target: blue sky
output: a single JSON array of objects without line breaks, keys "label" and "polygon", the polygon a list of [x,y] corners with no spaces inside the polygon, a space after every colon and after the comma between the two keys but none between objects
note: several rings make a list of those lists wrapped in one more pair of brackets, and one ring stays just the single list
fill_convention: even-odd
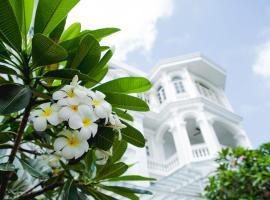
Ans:
[{"label": "blue sky", "polygon": [[[199,51],[227,70],[227,74],[226,93],[236,112],[244,118],[243,125],[250,138],[250,139],[255,148],[262,143],[270,141],[270,116],[270,15],[270,0],[196,0],[157,0],[131,1],[116,0],[108,6],[111,10],[104,10],[113,13],[109,16],[96,13],[90,16],[99,18],[94,22],[84,22],[85,27],[93,26],[97,27],[110,26],[116,26],[122,29],[121,37],[114,40],[119,54],[118,58],[127,63],[137,67],[145,72],[149,72],[154,65],[161,59]],[[105,0],[95,1],[91,4],[102,7],[110,2]],[[78,16],[72,16],[81,21]],[[259,65],[259,69],[254,70],[255,67]],[[131,2],[138,2],[131,6]],[[265,68],[260,68],[261,63]]]}]

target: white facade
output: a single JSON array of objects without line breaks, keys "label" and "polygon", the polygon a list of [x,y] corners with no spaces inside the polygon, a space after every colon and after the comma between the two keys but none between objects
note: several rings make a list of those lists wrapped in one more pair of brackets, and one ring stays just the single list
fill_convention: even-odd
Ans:
[{"label": "white facade", "polygon": [[213,161],[220,149],[224,146],[236,147],[238,145],[250,148],[251,146],[246,134],[240,123],[242,118],[235,113],[224,92],[226,75],[225,70],[216,65],[200,54],[198,53],[166,60],[159,63],[148,76],[132,67],[119,63],[110,63],[110,70],[107,80],[118,77],[127,76],[145,76],[149,78],[153,85],[152,90],[138,97],[145,99],[149,104],[151,111],[146,113],[136,114],[135,126],[143,132],[147,142],[147,147],[144,149],[139,149],[130,145],[126,158],[129,163],[138,163],[128,172],[158,178],[158,181],[150,185],[138,183],[140,186],[147,187],[156,195],[145,198],[159,200],[200,199],[206,178],[215,168],[215,162]]}]

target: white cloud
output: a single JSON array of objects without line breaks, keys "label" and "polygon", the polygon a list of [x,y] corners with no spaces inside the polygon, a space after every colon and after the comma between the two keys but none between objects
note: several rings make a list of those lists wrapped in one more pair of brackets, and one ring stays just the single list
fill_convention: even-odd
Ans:
[{"label": "white cloud", "polygon": [[90,29],[108,27],[116,27],[121,29],[121,32],[117,33],[105,41],[108,44],[116,46],[115,58],[122,61],[126,61],[127,54],[133,51],[138,50],[150,52],[154,44],[157,34],[157,23],[160,18],[167,17],[172,14],[173,0],[102,0],[81,0],[79,3],[71,12],[68,19],[68,24],[78,21],[81,22],[83,29]]},{"label": "white cloud", "polygon": [[258,47],[257,49],[256,58],[255,62],[253,66],[253,70],[256,74],[260,75],[264,78],[265,78],[268,83],[270,82],[270,40],[264,44]]}]

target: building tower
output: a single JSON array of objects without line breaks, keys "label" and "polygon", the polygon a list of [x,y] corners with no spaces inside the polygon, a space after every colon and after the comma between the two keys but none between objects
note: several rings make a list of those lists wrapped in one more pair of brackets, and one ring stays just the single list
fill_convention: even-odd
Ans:
[{"label": "building tower", "polygon": [[[130,148],[130,152],[134,155],[126,157],[136,158],[133,162],[139,161],[137,166],[134,170],[138,173],[157,178],[157,182],[151,184],[150,189],[155,195],[149,199],[160,200],[200,199],[204,186],[205,179],[215,170],[215,164],[214,160],[222,147],[232,147],[241,146],[249,148],[252,147],[240,123],[242,118],[235,113],[224,92],[226,75],[225,70],[221,68],[200,54],[194,54],[185,56],[164,60],[157,65],[148,77],[151,81],[154,87],[147,93],[140,97],[145,99],[150,105],[151,111],[137,117],[137,122],[136,126],[140,128],[144,134],[147,140],[147,145],[145,151]],[[115,72],[118,70],[124,71],[130,75],[144,75],[131,68],[117,66],[111,69],[111,74],[120,74]]]}]

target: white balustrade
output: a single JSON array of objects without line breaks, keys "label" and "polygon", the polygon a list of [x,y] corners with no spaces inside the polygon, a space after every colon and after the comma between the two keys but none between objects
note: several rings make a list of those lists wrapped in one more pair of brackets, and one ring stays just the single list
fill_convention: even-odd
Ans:
[{"label": "white balustrade", "polygon": [[192,145],[192,150],[193,160],[197,161],[198,160],[202,160],[206,159],[210,157],[210,154],[208,148],[206,144],[199,144],[195,145]]}]

